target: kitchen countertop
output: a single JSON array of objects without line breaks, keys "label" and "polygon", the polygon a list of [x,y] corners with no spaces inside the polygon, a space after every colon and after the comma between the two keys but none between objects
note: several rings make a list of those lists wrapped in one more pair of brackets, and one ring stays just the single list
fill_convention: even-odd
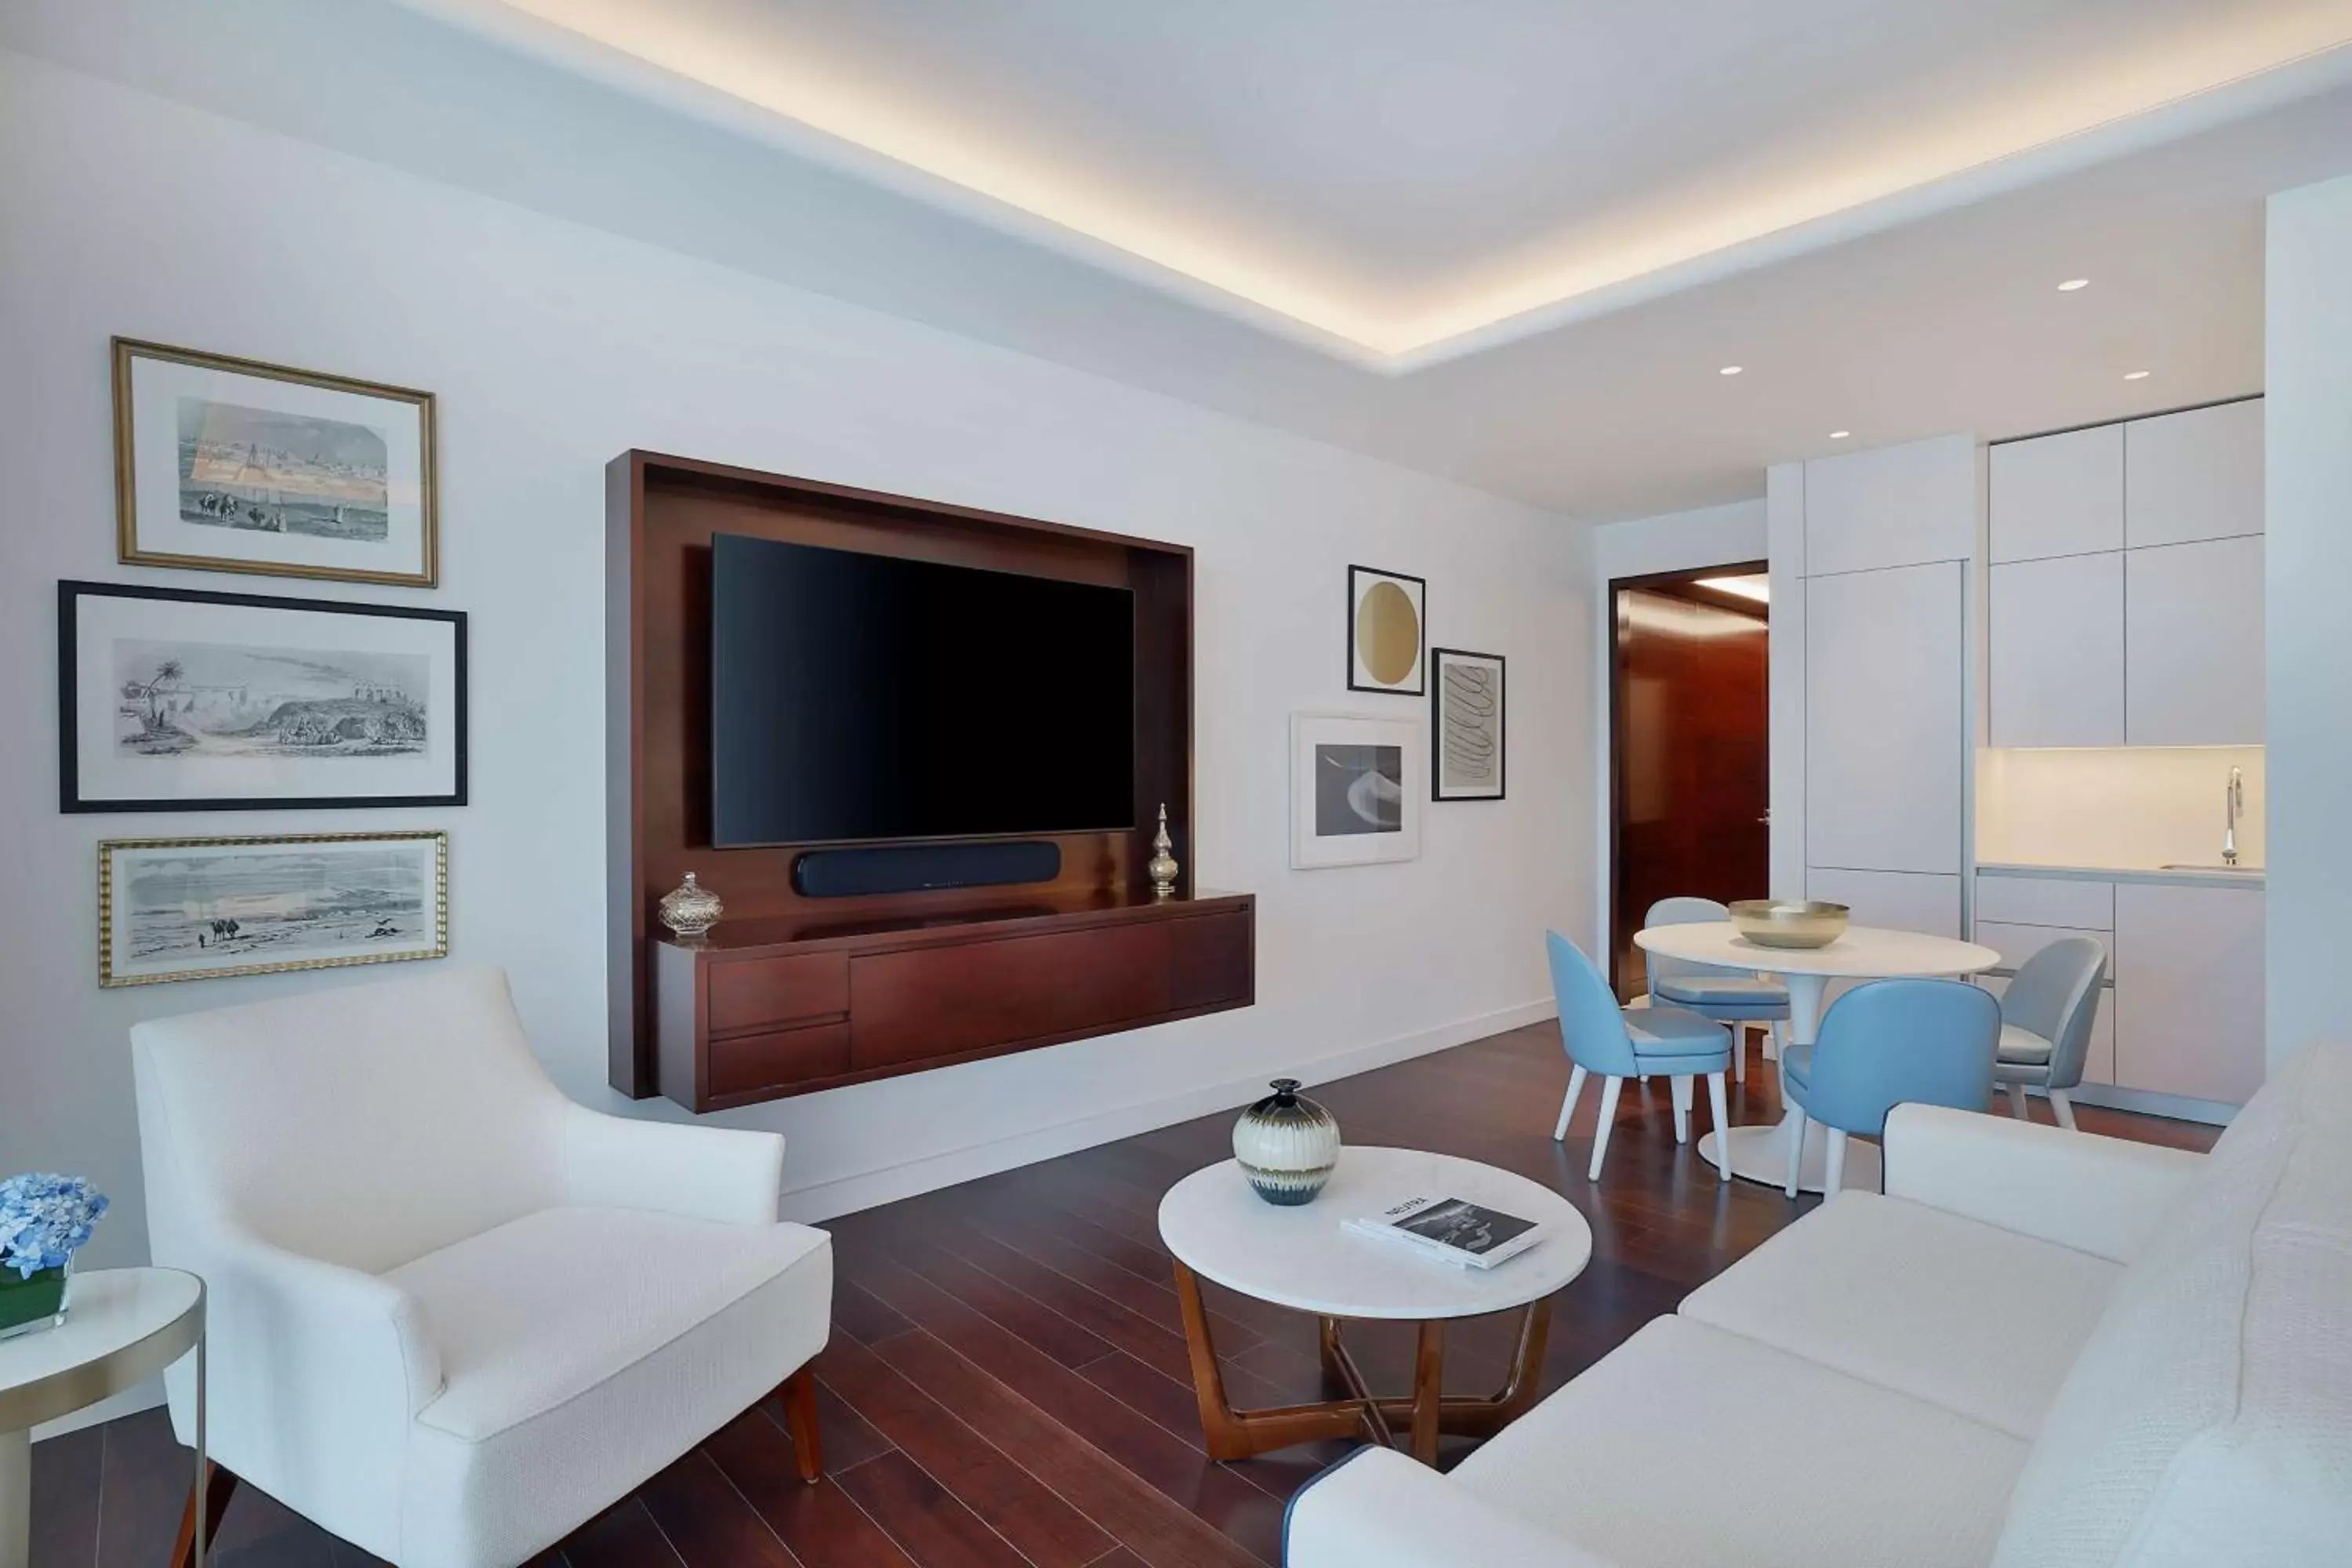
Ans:
[{"label": "kitchen countertop", "polygon": [[2165,869],[2155,868],[2106,868],[2004,863],[1979,863],[1975,868],[1979,875],[1987,876],[2162,885],[2243,887],[2262,889],[2266,879],[2263,867],[2231,868],[2219,866],[2188,869]]}]

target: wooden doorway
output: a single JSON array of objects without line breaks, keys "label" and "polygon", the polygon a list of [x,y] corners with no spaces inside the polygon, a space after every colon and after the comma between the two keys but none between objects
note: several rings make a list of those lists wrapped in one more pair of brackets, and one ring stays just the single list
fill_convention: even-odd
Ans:
[{"label": "wooden doorway", "polygon": [[1649,907],[1662,897],[1699,896],[1722,901],[1767,895],[1769,877],[1769,607],[1764,563],[1753,562],[1612,581],[1612,975],[1620,994],[1628,998],[1644,989],[1643,955],[1631,941]]}]

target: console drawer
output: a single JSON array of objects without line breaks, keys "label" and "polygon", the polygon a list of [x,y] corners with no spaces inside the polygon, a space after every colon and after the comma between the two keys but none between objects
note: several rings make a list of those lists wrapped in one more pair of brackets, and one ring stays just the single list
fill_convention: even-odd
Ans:
[{"label": "console drawer", "polygon": [[711,963],[707,974],[708,1028],[714,1034],[730,1033],[843,1016],[848,1006],[848,958],[845,952],[829,952]]},{"label": "console drawer", "polygon": [[857,955],[850,965],[855,1019],[854,1062],[861,1069],[1029,1039],[1076,1034],[1169,1012],[1169,921]]},{"label": "console drawer", "polygon": [[710,1040],[708,1047],[707,1093],[713,1100],[842,1074],[849,1070],[849,1030],[846,1023],[834,1023]]}]

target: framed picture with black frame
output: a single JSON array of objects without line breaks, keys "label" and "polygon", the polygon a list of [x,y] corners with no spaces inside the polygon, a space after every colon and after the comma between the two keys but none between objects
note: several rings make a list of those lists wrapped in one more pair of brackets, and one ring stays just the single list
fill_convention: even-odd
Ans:
[{"label": "framed picture with black frame", "polygon": [[1503,656],[1436,647],[1431,649],[1433,702],[1431,780],[1433,801],[1500,800],[1506,797],[1506,718],[1505,659]]},{"label": "framed picture with black frame", "polygon": [[1353,564],[1349,567],[1348,683],[1349,689],[1414,696],[1424,694],[1425,672],[1426,582],[1420,577]]},{"label": "framed picture with black frame", "polygon": [[68,581],[58,584],[60,810],[70,813],[463,805],[467,799],[467,616],[457,611]]}]

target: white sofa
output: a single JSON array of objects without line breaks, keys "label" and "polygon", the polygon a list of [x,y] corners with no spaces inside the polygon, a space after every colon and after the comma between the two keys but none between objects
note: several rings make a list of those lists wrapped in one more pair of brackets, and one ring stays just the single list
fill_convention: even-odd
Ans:
[{"label": "white sofa", "polygon": [[[403,1568],[506,1568],[553,1543],[768,1394],[825,1344],[833,1274],[825,1233],[777,1220],[783,1143],[778,1135],[606,1117],[567,1100],[538,1067],[499,971],[457,969],[142,1024],[131,1031],[153,1259],[200,1274],[208,1285],[209,1449],[221,1467],[342,1538]],[[167,1379],[173,1425],[184,1443],[193,1436],[193,1380],[183,1363]],[[796,1459],[814,1477],[813,1415]]]},{"label": "white sofa", "polygon": [[1389,1451],[1364,1449],[1321,1476],[1294,1501],[1286,1546],[1289,1568],[1696,1568],[1699,1565],[2219,1568],[2352,1564],[2352,1047],[2315,1046],[2284,1066],[2205,1157],[1948,1110],[1901,1107],[1885,1132],[1885,1194],[1843,1193],[1691,1295],[1444,1476]]}]

